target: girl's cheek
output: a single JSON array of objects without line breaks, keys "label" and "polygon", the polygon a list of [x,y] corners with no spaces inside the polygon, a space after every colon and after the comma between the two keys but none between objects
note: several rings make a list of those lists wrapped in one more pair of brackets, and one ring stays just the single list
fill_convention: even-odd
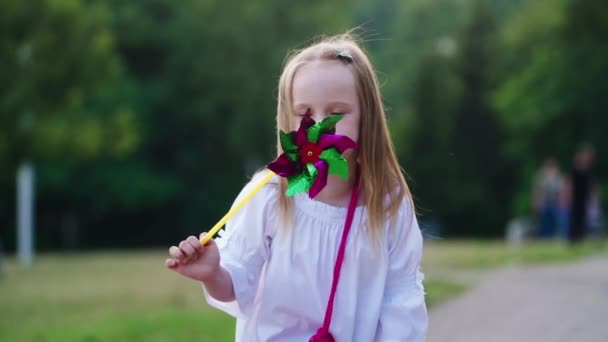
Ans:
[{"label": "girl's cheek", "polygon": [[358,150],[349,149],[349,150],[344,151],[343,156],[351,166],[355,165],[355,164],[360,162],[360,154]]},{"label": "girl's cheek", "polygon": [[359,133],[357,129],[349,127],[341,130],[338,128],[336,128],[336,134],[338,135],[342,135],[346,136],[352,140],[357,143],[359,143]]}]

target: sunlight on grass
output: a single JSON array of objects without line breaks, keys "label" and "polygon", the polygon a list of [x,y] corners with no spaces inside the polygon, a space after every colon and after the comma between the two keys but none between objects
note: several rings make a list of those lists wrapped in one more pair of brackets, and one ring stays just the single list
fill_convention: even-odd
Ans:
[{"label": "sunlight on grass", "polygon": [[425,281],[424,283],[426,295],[426,301],[427,307],[431,307],[445,300],[453,297],[457,295],[461,294],[466,290],[467,286],[461,283],[447,280],[443,279],[434,279],[432,278]]},{"label": "sunlight on grass", "polygon": [[485,241],[439,241],[425,242],[424,258],[422,264],[425,269],[436,267],[462,269],[478,269],[491,268],[520,263],[526,264],[543,263],[568,262],[575,261],[583,257],[603,252],[608,252],[608,242],[603,240],[588,241],[578,245],[572,246],[560,241],[532,242],[519,246],[512,246],[500,241],[489,242]]}]

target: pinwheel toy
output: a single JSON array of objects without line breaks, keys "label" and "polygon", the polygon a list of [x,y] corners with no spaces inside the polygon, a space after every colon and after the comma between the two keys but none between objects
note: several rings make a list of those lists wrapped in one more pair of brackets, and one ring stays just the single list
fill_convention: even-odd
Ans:
[{"label": "pinwheel toy", "polygon": [[309,110],[302,117],[298,130],[287,133],[280,131],[280,142],[283,152],[277,159],[266,166],[270,170],[257,185],[250,191],[214,226],[200,240],[201,244],[205,245],[243,205],[251,199],[275,174],[288,179],[287,197],[308,191],[309,198],[314,198],[326,186],[328,174],[335,174],[346,180],[348,179],[348,162],[341,154],[348,149],[358,149],[359,145],[346,136],[335,134],[335,125],[343,118],[342,114],[330,116],[316,123]]}]

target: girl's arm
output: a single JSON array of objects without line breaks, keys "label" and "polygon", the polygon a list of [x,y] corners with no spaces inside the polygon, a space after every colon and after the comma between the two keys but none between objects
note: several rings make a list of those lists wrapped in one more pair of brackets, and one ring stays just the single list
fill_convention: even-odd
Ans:
[{"label": "girl's arm", "polygon": [[233,284],[230,275],[226,269],[220,266],[219,270],[214,277],[202,283],[211,297],[221,302],[230,302],[236,300]]},{"label": "girl's arm", "polygon": [[[216,277],[203,281],[204,295],[210,305],[237,317],[250,314],[255,306],[255,299],[263,267],[270,254],[270,248],[276,228],[276,200],[278,192],[276,185],[272,181],[267,184],[227,222],[225,230],[221,231],[213,242],[217,244],[217,248],[221,257]],[[254,176],[252,181],[245,187],[234,203],[238,203],[260,180],[261,175]]]},{"label": "girl's arm", "polygon": [[[177,246],[173,246],[168,250],[171,258],[166,260],[166,266],[182,275],[198,281],[202,282],[210,296],[219,301],[224,302],[235,301],[235,295],[232,280],[230,275],[226,269],[220,265],[220,254],[215,241],[211,240],[204,246],[200,245],[200,240],[193,236],[191,236],[184,240]],[[200,235],[203,237],[205,233]]]},{"label": "girl's arm", "polygon": [[405,201],[401,209],[393,231],[389,233],[389,266],[376,337],[376,341],[396,341],[423,342],[426,336],[428,324],[428,316],[425,301],[424,289],[422,285],[423,276],[419,269],[422,256],[422,235],[409,201]]}]

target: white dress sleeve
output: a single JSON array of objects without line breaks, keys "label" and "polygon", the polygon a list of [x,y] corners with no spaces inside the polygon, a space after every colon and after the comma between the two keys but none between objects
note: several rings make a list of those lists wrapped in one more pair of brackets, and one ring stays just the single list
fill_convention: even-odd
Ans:
[{"label": "white dress sleeve", "polygon": [[425,295],[422,283],[423,275],[419,270],[422,256],[422,236],[410,201],[404,201],[395,222],[396,226],[388,233],[389,265],[377,333],[375,341],[396,341],[423,342],[426,336],[428,324],[428,316],[425,301]]},{"label": "white dress sleeve", "polygon": [[[226,224],[226,229],[220,232],[220,237],[215,239],[220,252],[220,264],[227,270],[231,277],[236,299],[231,302],[222,302],[215,299],[205,291],[205,297],[209,304],[237,318],[251,315],[262,269],[269,255],[271,241],[276,231],[276,203],[277,185],[271,182],[266,185],[247,202]],[[233,206],[245,196],[263,178],[258,175],[241,191]]]}]

